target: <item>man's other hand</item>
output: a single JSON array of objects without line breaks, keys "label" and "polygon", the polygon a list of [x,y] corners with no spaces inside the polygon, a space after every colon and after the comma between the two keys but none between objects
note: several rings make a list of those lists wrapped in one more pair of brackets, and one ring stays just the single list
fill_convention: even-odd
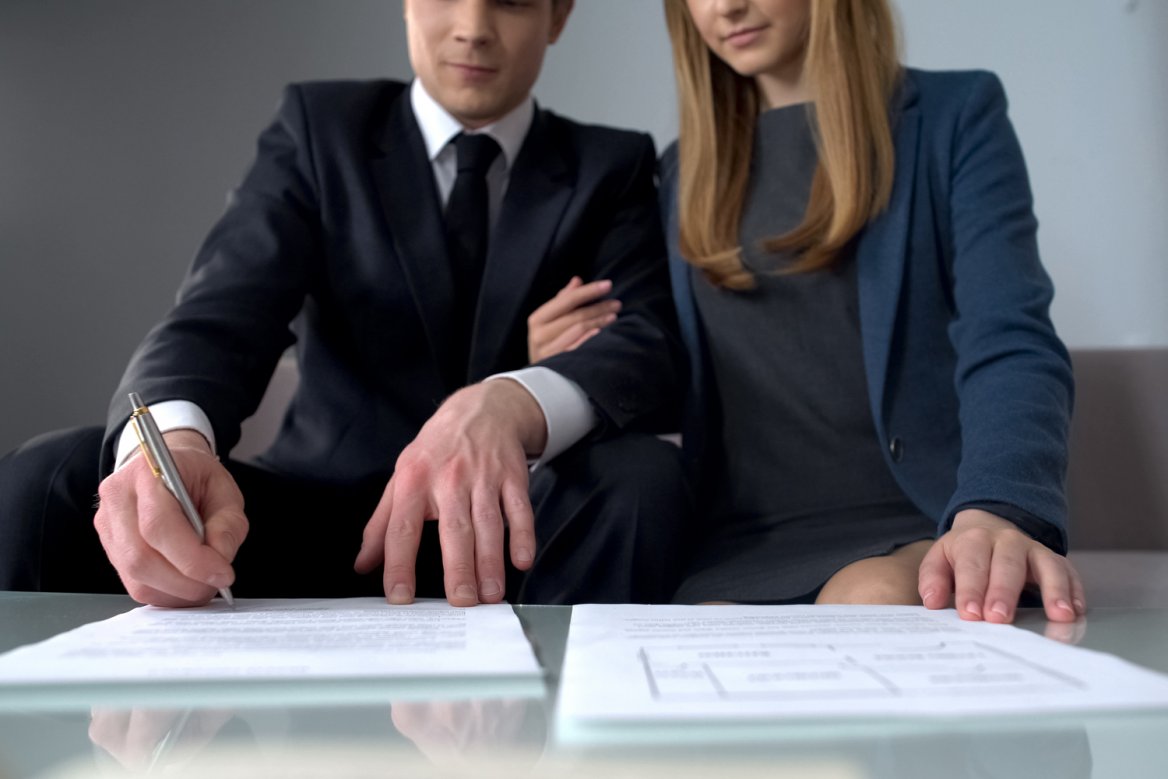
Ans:
[{"label": "man's other hand", "polygon": [[451,395],[398,458],[394,473],[365,529],[362,546],[354,566],[362,574],[384,562],[384,585],[387,601],[396,604],[412,603],[416,590],[415,567],[424,520],[438,520],[446,596],[451,605],[462,606],[498,602],[503,598],[505,577],[503,554],[504,526],[510,529],[510,560],[519,570],[529,569],[535,554],[534,518],[528,492],[527,456],[541,453],[546,443],[546,421],[535,399],[518,382],[503,379],[476,384]]}]

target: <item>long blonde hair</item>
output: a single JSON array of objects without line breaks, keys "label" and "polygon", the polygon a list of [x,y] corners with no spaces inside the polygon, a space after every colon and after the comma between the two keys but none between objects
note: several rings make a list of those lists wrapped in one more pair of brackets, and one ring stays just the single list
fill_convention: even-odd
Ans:
[{"label": "long blonde hair", "polygon": [[[895,23],[887,0],[812,0],[803,72],[812,94],[819,161],[803,221],[793,230],[763,243],[769,251],[793,251],[798,258],[787,271],[806,272],[830,266],[853,237],[887,205],[895,173],[890,111],[891,103],[901,75]],[[761,105],[754,79],[740,75],[710,52],[693,22],[685,0],[663,0],[672,43],[680,109],[678,202],[681,254],[715,284],[733,289],[752,288],[755,278],[742,262],[738,232],[745,201],[756,119]]]}]

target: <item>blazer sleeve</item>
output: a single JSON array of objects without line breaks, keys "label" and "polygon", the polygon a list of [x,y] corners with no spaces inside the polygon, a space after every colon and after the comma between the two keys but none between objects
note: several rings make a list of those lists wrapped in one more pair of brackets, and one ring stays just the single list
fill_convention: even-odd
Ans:
[{"label": "blazer sleeve", "polygon": [[603,217],[590,227],[601,237],[591,264],[591,278],[613,280],[612,297],[623,302],[618,319],[576,350],[556,355],[539,363],[558,372],[580,385],[602,418],[602,429],[635,427],[664,433],[677,430],[686,362],[677,332],[655,184],[656,154],[651,139],[643,135],[628,159],[609,160],[612,171],[621,173],[605,190],[590,193],[590,203],[603,210]]},{"label": "blazer sleeve", "polygon": [[131,412],[126,393],[137,390],[147,404],[173,398],[191,401],[201,407],[211,420],[220,451],[229,451],[238,440],[240,423],[256,409],[281,353],[294,341],[289,325],[302,307],[322,241],[303,105],[297,86],[287,87],[275,120],[259,137],[256,159],[241,185],[230,194],[226,210],[197,253],[171,311],[146,337],[133,355],[110,406],[101,467],[104,474],[113,468],[113,448]]},{"label": "blazer sleeve", "polygon": [[947,529],[960,505],[988,500],[1009,503],[1055,526],[1065,541],[1066,516],[1065,483],[1069,421],[1073,402],[1073,381],[1069,357],[1048,316],[1054,288],[1039,259],[1031,192],[1021,148],[1008,118],[1005,92],[995,75],[981,74],[973,82],[956,125],[950,171],[950,253],[955,315],[948,331],[956,352],[955,383],[960,405],[961,452],[956,489],[945,510],[943,529]]}]

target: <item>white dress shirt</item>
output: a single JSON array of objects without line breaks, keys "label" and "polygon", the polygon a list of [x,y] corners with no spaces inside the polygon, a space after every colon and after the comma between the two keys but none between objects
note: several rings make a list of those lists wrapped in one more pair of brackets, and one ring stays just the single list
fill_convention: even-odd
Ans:
[{"label": "white dress shirt", "polygon": [[[499,145],[502,153],[495,159],[487,173],[490,224],[492,229],[498,216],[509,181],[510,171],[534,119],[534,101],[530,96],[516,108],[492,124],[469,132],[427,92],[418,79],[411,84],[411,104],[425,143],[442,205],[448,201],[457,173],[456,149],[452,141],[461,132],[489,134]],[[553,458],[585,436],[598,422],[596,414],[583,390],[573,381],[547,368],[531,367],[493,375],[484,380],[510,379],[520,384],[533,396],[543,413],[547,430],[545,449],[532,464],[533,468]],[[182,400],[169,400],[151,404],[151,413],[163,432],[179,429],[192,429],[202,434],[218,454],[213,429],[205,412],[193,402]],[[138,438],[128,422],[119,440],[116,461],[120,468],[138,449]]]}]

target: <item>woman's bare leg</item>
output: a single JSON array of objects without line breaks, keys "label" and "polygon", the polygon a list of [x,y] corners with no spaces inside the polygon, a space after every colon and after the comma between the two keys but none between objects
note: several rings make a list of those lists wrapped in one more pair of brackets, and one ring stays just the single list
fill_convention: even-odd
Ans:
[{"label": "woman's bare leg", "polygon": [[871,604],[894,605],[922,605],[918,589],[919,568],[923,558],[933,544],[932,540],[921,540],[901,547],[887,555],[863,559],[852,563],[837,571],[825,584],[816,600],[817,604]]}]

